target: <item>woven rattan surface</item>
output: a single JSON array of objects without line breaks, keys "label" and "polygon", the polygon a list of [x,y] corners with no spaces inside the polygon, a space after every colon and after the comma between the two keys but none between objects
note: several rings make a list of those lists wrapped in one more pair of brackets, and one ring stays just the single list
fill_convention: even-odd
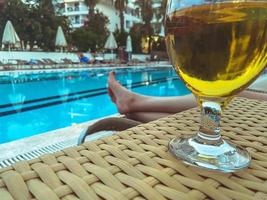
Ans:
[{"label": "woven rattan surface", "polygon": [[222,125],[224,137],[248,149],[252,157],[252,162],[249,168],[238,172],[225,174],[187,166],[180,161],[173,158],[167,150],[168,141],[176,135],[192,134],[198,129],[199,110],[193,109],[121,132],[113,136],[55,153],[42,156],[35,160],[20,162],[9,168],[1,169],[0,174],[0,200],[19,199],[35,199],[50,200],[59,199],[70,200],[81,199],[85,200],[102,199],[119,200],[132,199],[137,200],[148,199],[152,200],[175,199],[216,199],[220,200],[233,199],[245,200],[250,199],[267,199],[267,102],[261,102],[237,97],[224,112]]}]

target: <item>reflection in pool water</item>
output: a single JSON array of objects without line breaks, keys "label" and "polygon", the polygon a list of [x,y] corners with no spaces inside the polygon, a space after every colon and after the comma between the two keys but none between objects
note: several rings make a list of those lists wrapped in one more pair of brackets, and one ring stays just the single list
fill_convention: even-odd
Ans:
[{"label": "reflection in pool water", "polygon": [[[74,70],[63,71],[65,72],[49,72],[35,73],[7,74],[0,76],[0,143],[2,143],[18,139],[69,126],[76,123],[80,123],[117,113],[116,107],[111,102],[107,94],[107,75],[109,71],[114,69],[106,69]],[[134,91],[143,94],[157,96],[176,96],[188,94],[190,92],[179,79],[171,68],[166,67],[158,68],[149,68],[139,67],[137,68],[115,68],[117,79],[124,85]]]}]

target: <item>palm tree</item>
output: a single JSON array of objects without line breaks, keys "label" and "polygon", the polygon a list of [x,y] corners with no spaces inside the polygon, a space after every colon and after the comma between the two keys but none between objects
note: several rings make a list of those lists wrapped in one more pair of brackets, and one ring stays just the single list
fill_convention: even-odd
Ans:
[{"label": "palm tree", "polygon": [[124,11],[128,3],[128,0],[115,0],[115,8],[119,11],[120,15],[120,27],[121,29],[120,28],[121,33],[124,32]]},{"label": "palm tree", "polygon": [[140,7],[141,11],[141,15],[144,22],[143,29],[143,31],[144,35],[148,37],[149,51],[150,53],[151,47],[152,37],[153,33],[153,29],[151,25],[151,21],[153,17],[153,11],[152,4],[152,0],[136,0],[136,2],[135,3]]},{"label": "palm tree", "polygon": [[160,14],[162,18],[163,16],[163,22],[165,18],[165,17],[167,2],[167,0],[162,0],[160,10]]},{"label": "palm tree", "polygon": [[84,1],[86,5],[87,5],[89,9],[88,10],[88,21],[93,18],[94,14],[95,7],[100,0],[86,0]]},{"label": "palm tree", "polygon": [[141,10],[141,14],[142,18],[145,23],[146,24],[150,24],[151,21],[153,17],[152,0],[136,0],[135,3],[139,6]]},{"label": "palm tree", "polygon": [[5,0],[0,0],[0,12],[1,12],[4,6],[5,2]]}]

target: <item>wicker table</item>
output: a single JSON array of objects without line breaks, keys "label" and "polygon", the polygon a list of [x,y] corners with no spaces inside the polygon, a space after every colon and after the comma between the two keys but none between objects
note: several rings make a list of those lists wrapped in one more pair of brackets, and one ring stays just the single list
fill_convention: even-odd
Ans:
[{"label": "wicker table", "polygon": [[117,200],[132,199],[136,200],[147,199],[153,200],[170,199],[238,199],[242,200],[251,199],[267,199],[267,102],[262,102],[240,98],[236,98],[224,113],[223,118],[223,136],[247,148],[253,159],[249,168],[238,172],[225,174],[187,166],[180,161],[173,158],[167,150],[168,141],[177,134],[190,134],[196,131],[198,126],[199,113],[197,109],[193,109],[121,132],[113,136],[55,153],[42,156],[34,160],[20,162],[8,168],[0,169],[0,199],[39,199],[48,200],[61,199],[68,200],[82,199],[86,200],[97,199],[104,199]]}]

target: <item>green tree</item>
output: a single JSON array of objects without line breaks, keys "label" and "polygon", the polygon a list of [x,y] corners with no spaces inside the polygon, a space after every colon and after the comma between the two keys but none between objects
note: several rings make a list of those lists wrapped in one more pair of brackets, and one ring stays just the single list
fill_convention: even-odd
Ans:
[{"label": "green tree", "polygon": [[141,31],[143,37],[148,37],[148,43],[149,47],[148,48],[150,54],[151,48],[152,39],[153,33],[153,29],[151,23],[151,19],[152,21],[153,15],[152,0],[136,0],[135,3],[140,7],[141,11],[141,15],[144,22],[144,23],[142,26],[140,31]]},{"label": "green tree", "polygon": [[37,42],[39,46],[45,50],[54,50],[55,46],[55,40],[57,28],[58,26],[62,26],[62,27],[67,38],[69,38],[68,36],[70,32],[69,25],[66,17],[64,16],[58,16],[55,14],[55,10],[53,5],[52,0],[38,0],[38,3],[36,9],[34,9],[32,14],[35,15],[35,20],[37,20],[41,25],[41,29],[42,33],[41,36]]},{"label": "green tree", "polygon": [[160,33],[161,31],[162,26],[164,26],[165,17],[167,2],[167,0],[162,0],[161,3],[162,4],[158,7],[153,9],[153,13],[154,13],[156,20],[157,18],[157,23],[154,23],[154,28],[153,26],[154,31],[154,35],[156,33]]},{"label": "green tree", "polygon": [[151,21],[153,17],[153,11],[152,4],[152,0],[136,0],[136,2],[135,3],[140,7],[141,11],[141,15],[144,22],[145,28],[146,28],[145,32],[149,34],[150,33],[152,29],[151,25]]},{"label": "green tree", "polygon": [[[28,10],[28,18],[27,18],[24,26],[24,30],[23,39],[25,42],[24,47],[28,42],[28,45],[29,43],[31,50],[36,41],[37,43],[37,45],[41,47],[41,42],[43,35],[42,28],[43,24],[38,20],[35,19],[39,17],[38,7],[30,7],[32,8]],[[42,46],[44,46],[43,44]]]},{"label": "green tree", "polygon": [[5,2],[4,0],[2,1],[0,1],[0,14],[2,14],[3,9]]},{"label": "green tree", "polygon": [[140,24],[136,24],[131,28],[129,33],[132,39],[132,43],[133,53],[142,53],[142,48],[141,44],[142,36],[142,26],[144,25]]},{"label": "green tree", "polygon": [[4,8],[0,17],[0,31],[3,32],[4,27],[7,20],[10,20],[15,28],[21,40],[25,41],[25,47],[28,42],[32,48],[35,43],[44,50],[48,50],[49,51],[54,50],[54,46],[57,28],[60,24],[64,30],[68,39],[69,32],[68,23],[66,18],[61,16],[56,16],[53,5],[51,0],[36,0],[36,4],[26,4],[19,0],[10,0],[5,2]]},{"label": "green tree", "polygon": [[29,21],[28,9],[27,5],[23,4],[21,1],[17,0],[8,0],[10,1],[5,1],[4,6],[1,12],[0,19],[0,30],[2,34],[7,21],[10,20],[12,23],[16,31],[21,39],[22,39],[25,37],[24,28],[27,23],[28,19]]},{"label": "green tree", "polygon": [[164,22],[166,10],[167,4],[167,0],[162,0],[160,8],[160,14],[163,19]]},{"label": "green tree", "polygon": [[122,34],[124,31],[124,12],[126,7],[128,3],[128,0],[115,0],[115,8],[119,11],[120,15],[119,14],[120,18],[120,30]]},{"label": "green tree", "polygon": [[72,34],[73,44],[77,47],[79,51],[88,51],[88,49],[95,50],[98,48],[102,48],[103,47],[109,32],[107,26],[109,22],[108,18],[102,13],[101,13],[97,11],[93,16],[92,20],[90,20],[86,26],[76,29]]},{"label": "green tree", "polygon": [[97,4],[100,0],[86,0],[84,1],[86,5],[87,5],[89,9],[88,10],[88,21],[92,20],[95,13],[95,8]]},{"label": "green tree", "polygon": [[119,47],[120,46],[126,46],[126,42],[128,34],[128,33],[124,31],[122,32],[121,30],[117,29],[116,29],[114,33],[114,36]]}]

